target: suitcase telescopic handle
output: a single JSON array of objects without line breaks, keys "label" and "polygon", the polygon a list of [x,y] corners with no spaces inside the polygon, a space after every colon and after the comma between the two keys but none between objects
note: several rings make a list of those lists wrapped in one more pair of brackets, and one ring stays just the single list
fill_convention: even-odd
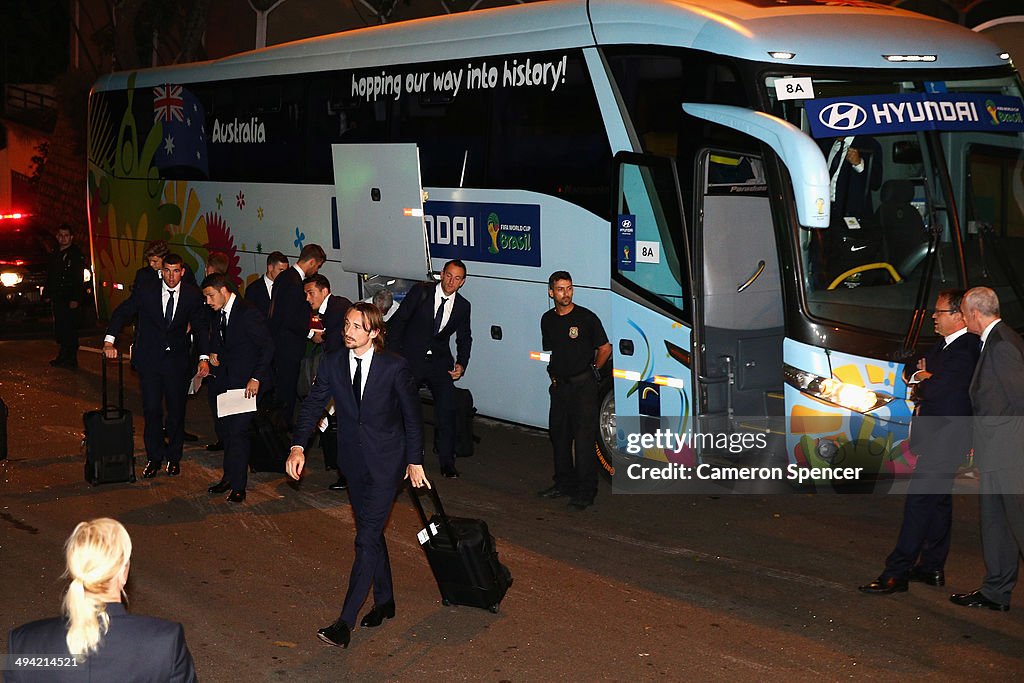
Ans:
[{"label": "suitcase telescopic handle", "polygon": [[[434,510],[441,521],[449,538],[452,548],[456,548],[458,546],[456,538],[448,517],[445,512],[438,493],[436,487],[432,485],[432,487],[427,489],[428,495],[431,499]],[[417,510],[424,528],[430,533],[430,521],[421,502],[419,490],[409,480],[408,487],[411,497]]]},{"label": "suitcase telescopic handle", "polygon": [[[124,386],[122,357],[119,351],[116,359],[108,359],[105,354],[101,354],[101,376],[102,398],[102,407],[105,414],[110,415],[113,408],[119,411],[124,411]],[[108,363],[116,362],[118,366],[118,403],[115,407],[109,402],[107,372]]]}]

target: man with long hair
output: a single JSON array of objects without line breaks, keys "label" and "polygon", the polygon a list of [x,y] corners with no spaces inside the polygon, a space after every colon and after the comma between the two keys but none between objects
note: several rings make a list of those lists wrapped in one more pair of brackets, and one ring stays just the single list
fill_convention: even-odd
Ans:
[{"label": "man with long hair", "polygon": [[328,644],[347,647],[359,611],[372,585],[374,605],[359,624],[364,627],[374,627],[395,616],[393,584],[384,531],[398,489],[405,476],[417,487],[430,486],[422,466],[422,430],[420,408],[412,374],[404,358],[384,351],[384,323],[378,307],[362,301],[348,308],[344,326],[344,348],[326,353],[313,387],[301,407],[286,468],[287,474],[298,481],[305,463],[304,447],[328,400],[333,398],[338,418],[338,467],[348,481],[350,502],[356,523],[355,557],[341,614],[334,623],[318,631],[318,637]]}]

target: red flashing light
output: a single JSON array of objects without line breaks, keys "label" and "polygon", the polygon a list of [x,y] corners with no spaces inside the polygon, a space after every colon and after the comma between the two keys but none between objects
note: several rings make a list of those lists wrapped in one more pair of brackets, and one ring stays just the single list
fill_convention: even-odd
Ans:
[{"label": "red flashing light", "polygon": [[15,220],[29,217],[31,214],[17,212],[17,213],[4,214],[0,214],[0,220],[15,219]]},{"label": "red flashing light", "polygon": [[24,266],[27,262],[23,260],[17,259],[19,260],[0,260],[0,265],[15,266]]}]

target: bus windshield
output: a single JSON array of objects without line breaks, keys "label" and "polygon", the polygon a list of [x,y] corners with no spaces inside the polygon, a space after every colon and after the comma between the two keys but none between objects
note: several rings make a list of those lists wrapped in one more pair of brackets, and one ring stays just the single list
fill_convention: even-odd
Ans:
[{"label": "bus windshield", "polygon": [[771,112],[801,128],[818,142],[829,170],[831,218],[829,228],[810,230],[793,225],[793,245],[809,316],[845,326],[901,335],[908,333],[916,308],[930,305],[941,289],[985,285],[997,290],[1005,319],[1016,327],[1023,325],[1021,274],[1013,265],[1024,262],[1024,169],[1022,105],[1019,81],[1012,77],[947,80],[846,80],[817,74],[812,80],[812,92],[791,100],[785,78],[767,77],[763,84]]}]

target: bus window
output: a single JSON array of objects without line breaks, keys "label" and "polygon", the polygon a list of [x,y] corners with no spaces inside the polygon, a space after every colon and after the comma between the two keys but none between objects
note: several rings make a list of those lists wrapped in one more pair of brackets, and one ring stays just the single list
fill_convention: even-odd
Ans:
[{"label": "bus window", "polygon": [[1000,300],[1001,315],[1015,328],[1024,324],[1024,310],[1021,303],[1020,278],[1024,271],[1020,264],[1024,264],[1024,202],[1020,198],[1024,165],[1017,149],[990,145],[971,145],[967,154],[967,237],[964,244],[969,280],[972,285],[990,287],[996,291]]},{"label": "bus window", "polygon": [[685,235],[675,176],[671,164],[664,159],[644,157],[650,163],[622,163],[618,169],[617,225],[615,269],[616,279],[641,296],[684,322],[691,323],[689,276],[686,267]]}]

